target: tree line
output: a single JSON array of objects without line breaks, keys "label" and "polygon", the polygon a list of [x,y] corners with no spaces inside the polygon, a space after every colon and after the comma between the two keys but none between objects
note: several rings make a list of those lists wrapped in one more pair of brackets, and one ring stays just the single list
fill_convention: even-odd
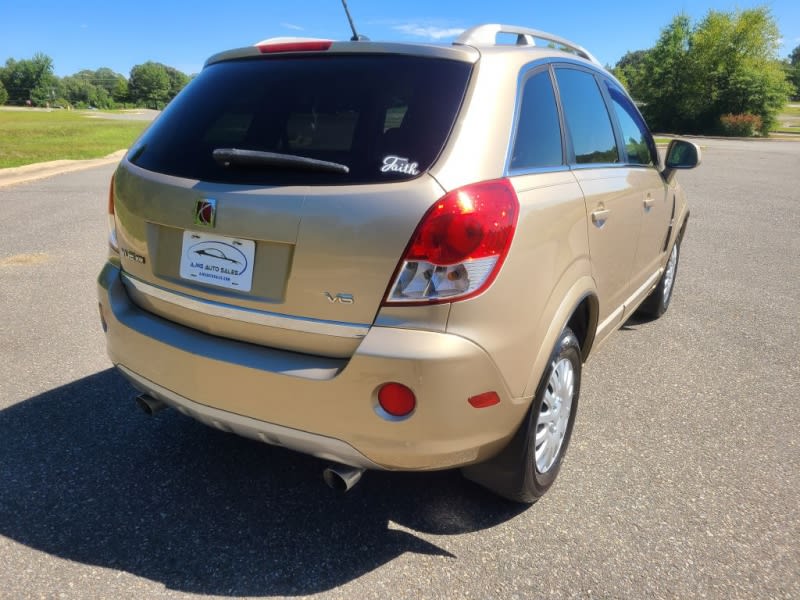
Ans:
[{"label": "tree line", "polygon": [[662,132],[736,135],[766,135],[775,124],[776,116],[790,98],[800,91],[800,45],[784,60],[779,59],[778,52],[781,43],[779,29],[767,7],[727,12],[711,10],[699,23],[693,23],[686,14],[678,14],[662,32],[654,48],[625,53],[612,71],[629,90],[653,130]]},{"label": "tree line", "polygon": [[[767,134],[789,98],[800,94],[800,45],[785,60],[779,59],[780,36],[778,27],[767,6],[731,12],[710,10],[700,22],[694,24],[686,14],[679,14],[663,29],[655,47],[627,52],[612,69],[638,103],[652,129],[660,132],[745,135]],[[45,54],[36,54],[33,58],[24,60],[9,58],[0,70],[0,104],[110,108],[124,105],[161,109],[190,81],[190,77],[173,67],[150,61],[133,67],[128,78],[108,68],[82,71],[60,79],[53,74],[53,60]]]},{"label": "tree line", "polygon": [[129,79],[105,66],[96,70],[82,70],[72,75],[59,78],[54,73],[53,58],[38,52],[32,58],[19,60],[10,57],[0,69],[0,105],[7,104],[20,106],[94,108],[107,109],[119,107],[139,107],[157,109],[163,108],[191,79],[188,75],[172,67],[156,62],[149,61],[132,67]]}]

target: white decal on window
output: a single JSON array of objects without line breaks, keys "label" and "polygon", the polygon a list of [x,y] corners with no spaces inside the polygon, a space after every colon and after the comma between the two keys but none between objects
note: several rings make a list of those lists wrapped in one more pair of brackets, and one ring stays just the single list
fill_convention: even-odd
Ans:
[{"label": "white decal on window", "polygon": [[381,172],[396,172],[415,176],[419,175],[418,164],[417,162],[409,162],[409,159],[392,155],[384,157]]}]

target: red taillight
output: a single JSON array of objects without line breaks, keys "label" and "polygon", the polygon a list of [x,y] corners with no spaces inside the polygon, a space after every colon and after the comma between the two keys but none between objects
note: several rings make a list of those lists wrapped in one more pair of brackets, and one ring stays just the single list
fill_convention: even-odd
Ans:
[{"label": "red taillight", "polygon": [[393,304],[442,303],[472,297],[487,288],[497,275],[510,246],[516,225],[519,208],[516,193],[508,180],[501,179],[471,185],[451,191],[434,204],[423,217],[414,234],[400,263],[384,303]]},{"label": "red taillight", "polygon": [[416,399],[414,393],[406,386],[399,383],[392,382],[382,385],[378,392],[378,403],[385,412],[394,417],[404,417],[410,414],[416,406]]},{"label": "red taillight", "polygon": [[309,40],[305,41],[280,42],[259,44],[257,47],[261,53],[305,52],[312,51],[324,51],[329,49],[332,44],[332,40]]}]

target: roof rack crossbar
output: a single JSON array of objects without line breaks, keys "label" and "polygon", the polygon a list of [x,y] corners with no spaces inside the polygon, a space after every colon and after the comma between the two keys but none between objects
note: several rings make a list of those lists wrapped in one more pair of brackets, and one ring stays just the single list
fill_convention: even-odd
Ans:
[{"label": "roof rack crossbar", "polygon": [[600,62],[589,52],[584,48],[567,39],[543,31],[516,26],[500,24],[483,24],[471,28],[463,32],[453,43],[457,45],[486,46],[497,46],[497,35],[501,33],[506,34],[517,35],[517,45],[524,46],[535,46],[537,39],[550,43],[576,54],[595,64],[602,66]]}]

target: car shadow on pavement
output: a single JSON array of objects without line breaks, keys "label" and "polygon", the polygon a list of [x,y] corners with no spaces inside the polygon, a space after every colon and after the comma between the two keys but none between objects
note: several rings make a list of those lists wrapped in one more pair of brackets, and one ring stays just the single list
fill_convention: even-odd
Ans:
[{"label": "car shadow on pavement", "polygon": [[504,502],[462,479],[456,471],[423,474],[368,472],[356,488],[341,496],[323,485],[321,475],[323,461],[216,431],[168,409],[149,418],[134,407],[132,388],[111,368],[27,400],[0,411],[0,534],[37,550],[69,560],[120,570],[163,583],[169,589],[209,595],[305,595],[331,589],[361,576],[408,551],[458,559],[446,550],[446,536],[489,528],[517,516],[525,507]]}]

